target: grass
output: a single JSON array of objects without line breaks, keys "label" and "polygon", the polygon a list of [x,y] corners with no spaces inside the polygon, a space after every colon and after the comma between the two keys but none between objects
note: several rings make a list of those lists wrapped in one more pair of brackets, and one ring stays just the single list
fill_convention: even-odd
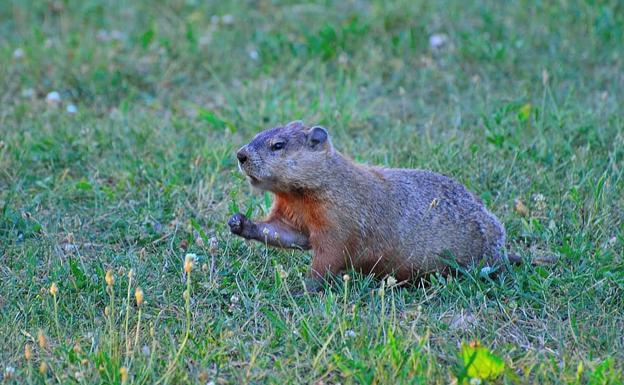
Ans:
[{"label": "grass", "polygon": [[[72,0],[56,1],[7,0],[0,3],[0,364],[8,383],[275,383],[349,384],[354,383],[452,383],[465,372],[460,346],[477,340],[505,362],[505,370],[493,383],[623,384],[624,380],[624,115],[624,8],[619,0],[425,2],[419,0],[294,3],[290,1],[241,2]],[[292,298],[288,290],[299,286],[311,259],[308,253],[282,251],[244,242],[228,234],[226,218],[238,210],[261,216],[271,204],[268,195],[253,194],[236,169],[234,151],[261,129],[296,119],[327,126],[337,148],[361,162],[391,166],[427,168],[452,175],[478,194],[507,226],[510,248],[530,257],[547,251],[560,256],[556,265],[516,267],[492,281],[482,280],[475,271],[456,278],[433,277],[427,288],[398,288],[355,274],[320,295]],[[430,47],[429,36],[443,33],[447,39],[440,48]],[[185,254],[196,254],[191,275],[183,273]],[[145,301],[138,307],[134,295],[139,286]],[[51,91],[59,92],[60,102],[45,101]],[[115,282],[107,286],[107,270]]]}]

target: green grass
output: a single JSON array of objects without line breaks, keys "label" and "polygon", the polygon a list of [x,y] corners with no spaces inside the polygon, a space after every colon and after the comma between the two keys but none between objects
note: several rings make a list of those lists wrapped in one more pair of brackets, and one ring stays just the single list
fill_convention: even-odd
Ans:
[{"label": "green grass", "polygon": [[[120,368],[128,368],[128,383],[306,383],[327,384],[452,383],[463,371],[460,344],[478,340],[504,361],[506,370],[494,383],[622,384],[624,376],[624,6],[619,0],[435,2],[406,0],[393,2],[329,1],[307,4],[284,1],[237,2],[72,0],[54,1],[5,0],[0,7],[0,365],[16,369],[7,383],[121,383]],[[481,196],[507,227],[510,247],[528,257],[547,252],[561,256],[554,266],[518,266],[491,282],[479,278],[475,271],[456,278],[433,277],[427,288],[382,288],[381,282],[353,274],[349,283],[339,282],[323,294],[292,299],[288,290],[299,287],[310,261],[309,253],[282,251],[244,242],[230,235],[224,222],[237,210],[260,216],[269,208],[269,196],[254,194],[238,172],[233,151],[262,129],[296,119],[327,126],[338,149],[359,161],[389,166],[427,168],[453,176]],[[187,251],[199,255],[191,276],[189,306],[182,296],[187,284],[182,267]],[[138,346],[134,346],[138,313],[132,296],[137,285],[145,292]],[[104,278],[108,269],[114,272],[115,307],[104,313],[111,300]],[[443,32],[449,39],[440,49],[430,48],[429,36]],[[59,286],[57,313],[48,289],[54,281]],[[520,216],[513,207],[518,198],[528,207],[528,216]],[[60,104],[45,102],[50,91],[60,92]],[[44,350],[36,343],[39,330],[47,336]],[[32,346],[31,361],[24,361],[25,345]],[[135,271],[130,292],[126,274]],[[68,104],[77,106],[77,114],[66,112]],[[42,376],[38,369],[43,361],[48,369]],[[188,326],[188,342],[180,350]]]}]

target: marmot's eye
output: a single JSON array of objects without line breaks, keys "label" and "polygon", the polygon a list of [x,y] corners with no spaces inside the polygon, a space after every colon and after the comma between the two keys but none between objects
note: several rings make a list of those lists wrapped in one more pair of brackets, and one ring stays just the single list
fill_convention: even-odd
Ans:
[{"label": "marmot's eye", "polygon": [[285,142],[277,142],[271,145],[271,150],[273,151],[277,151],[283,149],[285,145]]}]

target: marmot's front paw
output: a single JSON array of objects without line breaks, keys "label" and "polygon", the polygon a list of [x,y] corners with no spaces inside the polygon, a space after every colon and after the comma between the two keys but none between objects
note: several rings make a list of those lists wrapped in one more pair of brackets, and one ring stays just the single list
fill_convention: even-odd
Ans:
[{"label": "marmot's front paw", "polygon": [[236,235],[241,235],[245,226],[245,223],[249,220],[243,214],[239,213],[238,213],[234,215],[228,220],[228,226],[229,226],[232,233]]}]

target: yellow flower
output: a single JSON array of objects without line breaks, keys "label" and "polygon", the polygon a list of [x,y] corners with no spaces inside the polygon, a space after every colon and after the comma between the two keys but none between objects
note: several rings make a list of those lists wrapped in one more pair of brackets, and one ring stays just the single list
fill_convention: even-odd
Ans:
[{"label": "yellow flower", "polygon": [[194,254],[186,254],[185,258],[184,267],[184,272],[187,274],[191,272],[193,265],[194,260],[196,257],[196,255]]},{"label": "yellow flower", "polygon": [[141,306],[143,302],[144,298],[144,294],[142,289],[139,287],[137,287],[135,291],[135,297],[137,306]]},{"label": "yellow flower", "polygon": [[26,344],[24,350],[24,356],[26,361],[30,361],[32,357],[32,350],[30,345],[28,344]]},{"label": "yellow flower", "polygon": [[108,270],[106,273],[105,278],[106,283],[109,287],[113,285],[114,281],[114,279],[112,270]]},{"label": "yellow flower", "polygon": [[41,362],[41,363],[39,367],[39,371],[41,375],[45,375],[47,371],[48,368],[46,362]]},{"label": "yellow flower", "polygon": [[517,214],[521,216],[525,217],[529,214],[529,210],[520,198],[517,198],[514,203],[514,207]]},{"label": "yellow flower", "polygon": [[43,331],[40,329],[38,332],[38,342],[39,346],[41,349],[45,349],[47,345],[47,342],[46,337]]},{"label": "yellow flower", "polygon": [[531,107],[532,107],[530,103],[526,103],[519,109],[518,116],[519,120],[523,122],[528,120],[530,116],[531,112]]},{"label": "yellow flower", "polygon": [[288,273],[281,264],[278,264],[276,268],[277,268],[278,274],[281,279],[285,279],[288,277]]},{"label": "yellow flower", "polygon": [[54,282],[53,282],[50,287],[49,290],[50,294],[54,297],[58,294],[58,289],[59,291],[57,284]]},{"label": "yellow flower", "polygon": [[128,378],[128,371],[126,367],[121,367],[119,371],[121,379],[122,384],[126,383]]}]

